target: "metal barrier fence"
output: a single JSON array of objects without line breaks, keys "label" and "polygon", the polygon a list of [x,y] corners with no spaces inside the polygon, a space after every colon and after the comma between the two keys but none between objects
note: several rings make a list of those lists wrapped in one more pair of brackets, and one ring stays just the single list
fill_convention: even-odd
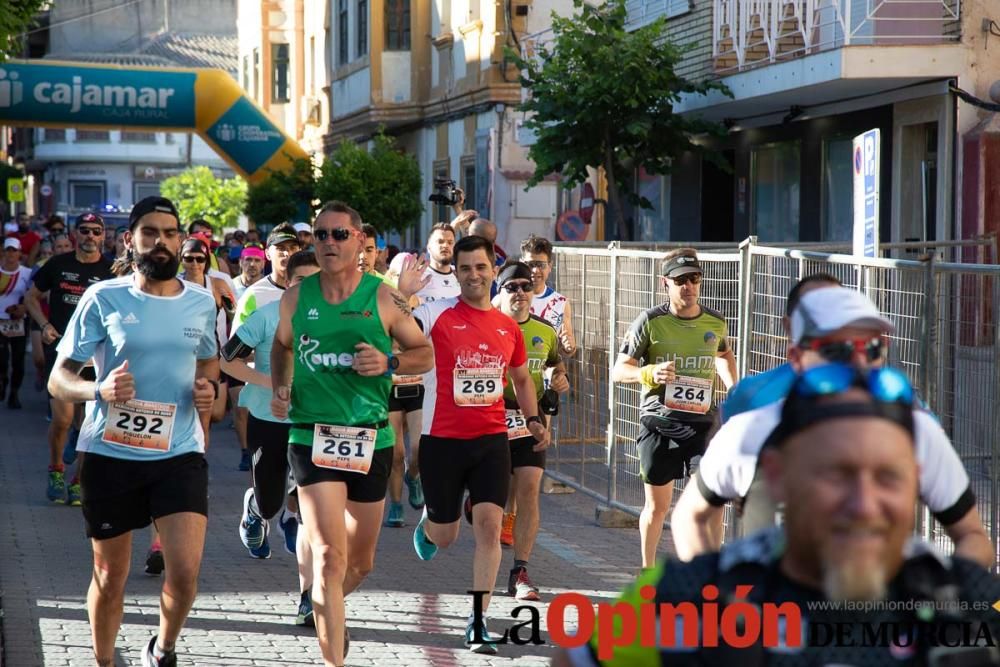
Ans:
[{"label": "metal barrier fence", "polygon": [[[996,320],[1000,310],[1000,265],[941,263],[933,252],[920,261],[861,257],[756,245],[751,237],[733,252],[698,251],[704,274],[701,303],[725,315],[741,377],[767,371],[784,361],[786,341],[782,323],[787,292],[801,277],[818,272],[832,273],[847,286],[864,291],[897,326],[889,347],[891,363],[905,370],[949,434],[969,473],[984,522],[995,544],[1000,544],[1000,450],[995,436],[1000,430],[1000,332]],[[574,307],[572,318],[580,350],[569,363],[572,390],[558,417],[548,466],[550,475],[617,508],[637,515],[644,501],[635,443],[638,426],[639,385],[617,385],[610,382],[610,370],[627,327],[643,311],[666,300],[657,280],[661,252],[617,248],[561,247],[555,248],[554,287],[569,298]],[[918,530],[948,550],[951,542],[925,511]],[[727,508],[727,525],[733,528]]]}]

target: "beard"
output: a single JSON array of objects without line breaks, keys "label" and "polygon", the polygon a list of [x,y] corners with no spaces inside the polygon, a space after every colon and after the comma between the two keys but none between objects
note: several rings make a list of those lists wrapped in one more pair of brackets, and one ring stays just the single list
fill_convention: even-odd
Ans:
[{"label": "beard", "polygon": [[158,248],[146,253],[138,254],[135,259],[136,269],[141,275],[152,280],[163,281],[176,277],[180,264],[180,258],[163,248]]},{"label": "beard", "polygon": [[824,593],[829,600],[873,601],[883,599],[887,591],[887,571],[884,563],[880,561],[874,562],[870,559],[847,556],[835,562],[831,559],[825,559],[822,572],[823,576],[822,584]]}]

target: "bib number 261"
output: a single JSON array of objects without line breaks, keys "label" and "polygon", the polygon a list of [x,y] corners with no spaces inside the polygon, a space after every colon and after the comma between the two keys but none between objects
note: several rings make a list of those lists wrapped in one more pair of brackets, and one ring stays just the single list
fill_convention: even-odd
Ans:
[{"label": "bib number 261", "polygon": [[367,474],[371,465],[378,430],[371,428],[317,424],[314,427],[314,436],[312,450],[312,461],[317,467]]}]

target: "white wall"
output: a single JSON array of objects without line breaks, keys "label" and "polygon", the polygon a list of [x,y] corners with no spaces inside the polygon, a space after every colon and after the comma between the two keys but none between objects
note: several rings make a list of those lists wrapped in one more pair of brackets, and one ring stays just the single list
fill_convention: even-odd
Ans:
[{"label": "white wall", "polygon": [[382,100],[387,103],[398,103],[409,102],[411,95],[411,51],[383,51],[382,56]]},{"label": "white wall", "polygon": [[332,104],[332,118],[339,118],[366,107],[370,105],[371,95],[371,79],[370,68],[366,67],[344,78],[334,82],[331,86]]}]

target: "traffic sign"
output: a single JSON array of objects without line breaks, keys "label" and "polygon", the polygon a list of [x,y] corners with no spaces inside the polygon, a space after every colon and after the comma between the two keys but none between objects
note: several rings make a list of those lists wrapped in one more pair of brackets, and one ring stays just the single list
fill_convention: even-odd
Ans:
[{"label": "traffic sign", "polygon": [[47,184],[43,184],[39,190],[41,196],[46,197],[50,197],[53,193],[53,189],[51,185]]},{"label": "traffic sign", "polygon": [[7,178],[7,201],[10,203],[21,202],[25,201],[23,178]]},{"label": "traffic sign", "polygon": [[589,230],[589,226],[583,221],[579,211],[571,210],[563,213],[559,218],[556,225],[556,232],[557,240],[569,242],[576,242],[586,240]]},{"label": "traffic sign", "polygon": [[879,236],[879,183],[880,161],[880,130],[875,128],[853,138],[853,253],[860,256],[873,257],[878,256]]},{"label": "traffic sign", "polygon": [[584,184],[580,203],[580,216],[585,224],[590,224],[593,216],[595,195],[593,187],[589,182]]}]

